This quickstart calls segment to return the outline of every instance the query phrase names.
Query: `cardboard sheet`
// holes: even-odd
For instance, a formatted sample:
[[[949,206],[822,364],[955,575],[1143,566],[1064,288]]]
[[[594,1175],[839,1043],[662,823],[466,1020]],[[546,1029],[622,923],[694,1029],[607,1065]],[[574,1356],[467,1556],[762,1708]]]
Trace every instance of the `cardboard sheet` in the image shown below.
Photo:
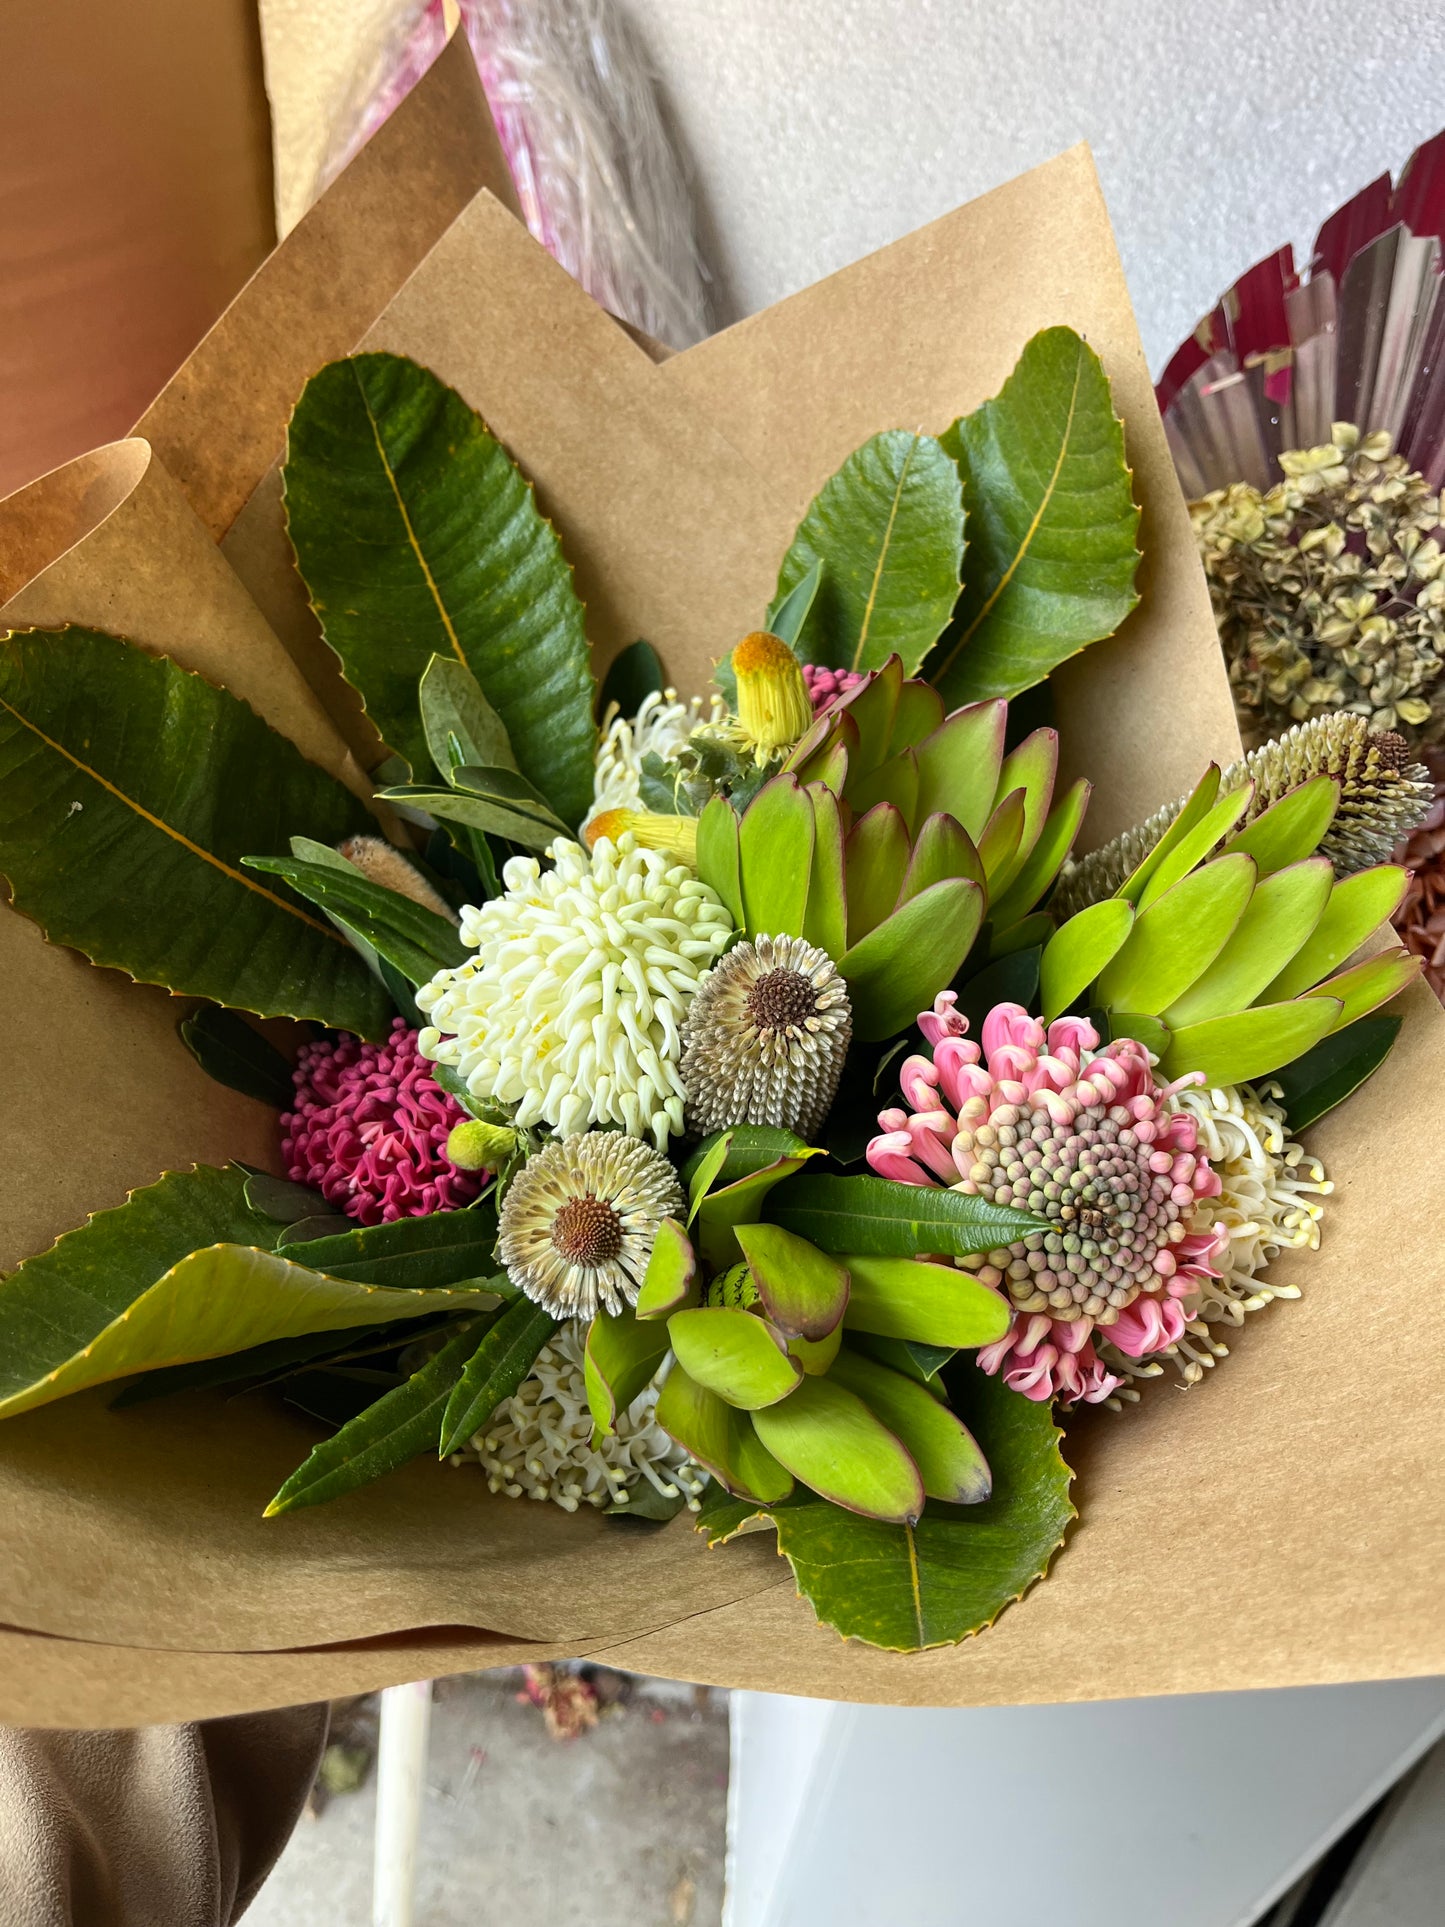
[[[53,1710],[14,1687],[29,1716],[70,1717],[83,1675],[96,1722],[211,1707],[201,1653],[215,1651],[220,1696],[254,1690],[257,1704],[348,1690],[365,1641],[369,1683],[440,1670],[441,1653],[486,1655],[497,1633],[682,1677],[834,1697],[921,1703],[995,1703],[1283,1684],[1445,1670],[1445,1620],[1436,1603],[1445,1526],[1436,1444],[1445,1394],[1417,1360],[1419,1317],[1445,1273],[1433,1223],[1442,1162],[1417,1095],[1445,1081],[1445,1016],[1420,991],[1401,1048],[1380,1076],[1316,1135],[1339,1183],[1322,1254],[1287,1261],[1306,1297],[1254,1319],[1225,1365],[1187,1395],[1162,1382],[1134,1415],[1086,1414],[1071,1426],[1083,1516],[1048,1582],[977,1640],[918,1658],[887,1657],[819,1630],[765,1537],[710,1553],[683,1519],[654,1534],[488,1497],[477,1477],[419,1464],[333,1506],[263,1526],[258,1509],[306,1441],[303,1427],[261,1400],[105,1414],[100,1399],[40,1410],[0,1426],[0,1624],[52,1639]],[[882,425],[942,425],[996,389],[1031,330],[1058,320],[1085,328],[1113,377],[1145,512],[1144,607],[1060,682],[1061,722],[1096,776],[1100,833],[1178,793],[1235,744],[1218,648],[1092,169],[1077,151],[713,342],[657,365],[574,289],[488,195],[474,200],[359,340],[417,355],[463,389],[533,475],[583,584],[598,658],[638,633],[658,643],[681,687],[700,687],[710,661],[757,619],[798,510],[849,446]],[[244,407],[218,372],[176,472],[218,531],[243,495],[221,484],[235,448],[248,475],[278,450],[290,395]],[[63,1138],[41,1159],[26,1150],[33,1117],[22,1105],[7,1116],[7,1247],[23,1250],[35,1224],[74,1220],[90,1179]],[[83,1087],[101,1036],[51,1029],[44,1051],[17,1051],[35,1089]],[[161,1162],[125,1111],[96,1121],[92,1139],[116,1167]],[[160,1055],[134,1076],[163,1110],[186,1067]],[[225,1098],[218,1092],[195,1143],[225,1138]]]

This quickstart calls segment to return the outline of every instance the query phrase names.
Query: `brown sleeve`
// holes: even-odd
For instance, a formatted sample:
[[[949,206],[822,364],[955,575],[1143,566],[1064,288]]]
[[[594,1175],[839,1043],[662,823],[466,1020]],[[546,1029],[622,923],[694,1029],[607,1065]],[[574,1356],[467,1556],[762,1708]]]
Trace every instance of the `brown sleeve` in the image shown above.
[[[7,1927],[229,1927],[243,1913],[273,1865],[302,1811],[325,1744],[329,1708],[317,1705],[180,1726],[95,1733],[0,1728],[0,1918]]]

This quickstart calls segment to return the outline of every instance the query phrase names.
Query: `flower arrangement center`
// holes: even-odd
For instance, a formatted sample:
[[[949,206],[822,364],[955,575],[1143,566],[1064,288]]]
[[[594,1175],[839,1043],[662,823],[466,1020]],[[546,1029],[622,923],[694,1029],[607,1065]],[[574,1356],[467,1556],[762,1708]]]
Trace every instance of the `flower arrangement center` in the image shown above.
[[[612,1262],[621,1255],[625,1233],[620,1219],[612,1204],[594,1195],[570,1199],[557,1211],[551,1230],[551,1241],[562,1257],[571,1263],[592,1267]]]

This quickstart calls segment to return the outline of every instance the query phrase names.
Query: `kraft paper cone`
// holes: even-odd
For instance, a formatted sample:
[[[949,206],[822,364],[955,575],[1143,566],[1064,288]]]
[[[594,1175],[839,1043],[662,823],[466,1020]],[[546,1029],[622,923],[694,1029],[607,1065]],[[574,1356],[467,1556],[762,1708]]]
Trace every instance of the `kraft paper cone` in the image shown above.
[[[268,1702],[347,1690],[367,1641],[370,1684],[439,1670],[425,1650],[486,1658],[497,1635],[689,1678],[832,1697],[943,1704],[1067,1699],[1408,1674],[1445,1667],[1445,1630],[1436,1603],[1443,1516],[1435,1452],[1443,1396],[1413,1351],[1421,1311],[1442,1282],[1432,1215],[1441,1159],[1417,1121],[1445,1073],[1445,1018],[1423,992],[1410,999],[1403,1045],[1381,1074],[1315,1135],[1338,1182],[1322,1254],[1280,1261],[1306,1297],[1252,1321],[1223,1367],[1186,1396],[1160,1384],[1137,1414],[1086,1414],[1070,1428],[1083,1516],[1048,1580],[981,1637],[936,1653],[901,1658],[843,1641],[815,1624],[766,1534],[709,1552],[684,1517],[656,1530],[492,1498],[479,1477],[422,1463],[332,1506],[263,1525],[259,1511],[312,1432],[265,1399],[176,1401],[112,1415],[99,1394],[0,1424],[0,1620],[21,1634],[82,1643],[95,1720],[185,1715],[207,1704],[200,1654]],[[467,209],[365,337],[428,361],[480,406],[531,473],[589,592],[597,652],[647,633],[685,688],[756,618],[798,509],[853,441],[889,424],[939,428],[995,390],[1031,331],[1056,320],[1085,327],[1115,382],[1145,515],[1146,601],[1114,643],[1088,653],[1061,692],[1062,725],[1095,778],[1105,826],[1175,796],[1233,743],[1221,657],[1088,158],[1076,152],[712,343],[657,365],[568,285],[486,195]],[[73,1166],[36,1168],[25,1171],[50,1220],[73,1209]],[[43,1073],[63,1086],[83,1083],[91,1063],[57,1034]],[[113,1153],[131,1165],[155,1155],[121,1123]],[[56,1718],[75,1703],[56,1666]],[[158,1091],[180,1073],[158,1056]]]

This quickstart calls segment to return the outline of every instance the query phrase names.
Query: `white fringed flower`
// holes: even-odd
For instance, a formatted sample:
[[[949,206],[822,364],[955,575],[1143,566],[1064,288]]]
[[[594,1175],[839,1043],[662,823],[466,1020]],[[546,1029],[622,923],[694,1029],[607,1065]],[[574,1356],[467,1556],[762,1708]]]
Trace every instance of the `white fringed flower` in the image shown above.
[[[689,1509],[696,1511],[706,1478],[655,1421],[655,1408],[665,1370],[619,1415],[614,1433],[592,1445],[593,1424],[587,1399],[584,1371],[585,1321],[566,1323],[540,1352],[532,1372],[512,1397],[498,1406],[484,1429],[470,1441],[494,1492],[552,1502],[573,1513],[582,1505],[627,1506],[649,1487],[666,1499],[683,1498]]]
[[[514,1285],[557,1317],[590,1317],[601,1308],[614,1315],[637,1299],[661,1220],[684,1212],[684,1196],[674,1168],[658,1150],[618,1132],[576,1134],[548,1145],[521,1168],[507,1188],[499,1219],[498,1255]]]
[[[504,867],[505,894],[462,914],[462,937],[478,954],[460,967],[440,972],[417,992],[417,1004],[431,1021],[418,1037],[422,1056],[455,1068],[474,1097],[513,1107],[519,1128],[543,1123],[564,1135],[594,1124],[618,1126],[634,1137],[651,1136],[659,1148],[683,1130],[685,1097],[679,1069],[681,1026],[699,982],[732,938],[731,917],[714,892],[668,854],[636,847],[630,835],[616,843],[601,837],[591,852],[561,838],[551,847],[552,867],[544,871],[536,859],[513,857]]]
[[[673,760],[687,742],[692,731],[702,723],[717,725],[726,713],[722,699],[714,693],[706,707],[700,697],[681,702],[674,688],[648,694],[633,718],[622,717],[614,705],[609,708],[595,760],[593,805],[582,825],[583,829],[598,815],[611,809],[643,809],[640,786],[641,766],[644,757],[655,752],[665,763]]]
[[[1195,1382],[1229,1350],[1209,1329],[1217,1325],[1241,1326],[1246,1316],[1276,1299],[1300,1298],[1296,1284],[1268,1282],[1262,1275],[1273,1258],[1285,1249],[1319,1249],[1323,1199],[1334,1190],[1320,1162],[1289,1139],[1278,1085],[1267,1083],[1257,1088],[1248,1085],[1185,1089],[1176,1093],[1174,1103],[1197,1119],[1199,1147],[1222,1182],[1220,1195],[1200,1202],[1195,1223],[1223,1228],[1228,1240],[1215,1262],[1220,1276],[1202,1279],[1198,1307],[1185,1335],[1167,1353],[1187,1384]],[[1129,1378],[1157,1376],[1162,1369],[1155,1359],[1129,1359],[1103,1341],[1109,1369]]]

